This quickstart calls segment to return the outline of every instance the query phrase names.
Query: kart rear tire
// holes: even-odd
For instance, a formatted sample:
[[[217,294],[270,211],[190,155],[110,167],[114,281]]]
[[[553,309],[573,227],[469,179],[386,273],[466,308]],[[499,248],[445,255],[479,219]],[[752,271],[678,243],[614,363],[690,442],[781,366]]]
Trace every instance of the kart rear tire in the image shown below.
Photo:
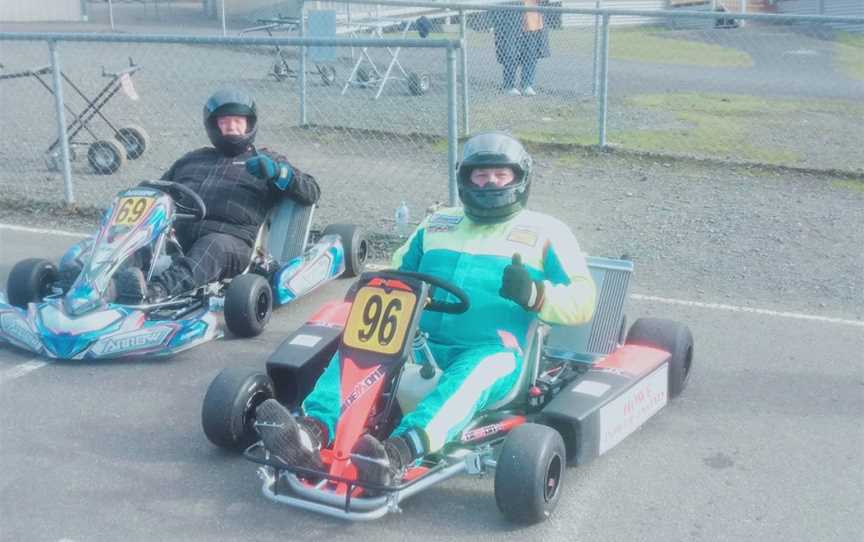
[[[38,302],[51,293],[53,284],[58,280],[58,272],[56,266],[48,260],[36,258],[21,260],[14,265],[7,279],[7,290],[8,300],[11,305],[24,308],[31,302]]]
[[[566,465],[566,453],[564,441],[556,430],[543,425],[528,423],[515,428],[506,438],[496,464],[494,487],[496,503],[503,515],[512,522],[523,524],[536,524],[549,518],[557,505],[561,494],[561,486]]]
[[[147,133],[142,127],[135,125],[129,125],[119,129],[115,135],[115,137],[125,150],[127,158],[131,160],[135,160],[144,154],[145,150],[149,147],[149,137]]]
[[[114,173],[127,163],[126,151],[118,142],[107,140],[100,140],[90,145],[88,149],[88,162],[96,173],[108,175]]]
[[[349,277],[357,276],[363,272],[368,258],[368,243],[359,226],[351,224],[331,224],[326,227],[321,236],[334,234],[340,237],[343,245],[346,270],[345,268],[344,276]]]
[[[235,277],[228,286],[225,298],[224,311],[224,316],[227,327],[235,335],[241,337],[253,337],[259,335],[267,325],[272,314],[273,304],[273,292],[267,280],[259,274],[250,273]]]
[[[257,370],[239,367],[231,367],[221,371],[211,383],[205,395],[202,410],[202,427],[209,441],[218,446],[229,450],[242,451],[258,440],[258,435],[254,427],[255,408],[265,400],[275,397],[275,387],[269,376]]]
[[[671,320],[656,318],[641,318],[636,320],[629,330],[625,344],[649,346],[661,349],[670,353],[668,376],[668,392],[670,399],[677,398],[688,384],[692,366],[693,348],[693,338],[690,329],[685,325]]]

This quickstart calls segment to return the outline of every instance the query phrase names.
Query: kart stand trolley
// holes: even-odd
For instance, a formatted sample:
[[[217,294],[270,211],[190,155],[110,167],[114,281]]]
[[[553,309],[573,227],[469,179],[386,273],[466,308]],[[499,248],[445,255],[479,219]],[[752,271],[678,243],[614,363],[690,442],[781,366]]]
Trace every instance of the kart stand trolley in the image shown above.
[[[342,90],[342,96],[351,87],[370,88],[377,89],[374,99],[378,99],[388,81],[395,80],[401,80],[406,83],[411,94],[417,96],[425,94],[429,90],[431,83],[430,74],[423,72],[412,72],[406,71],[399,60],[400,47],[386,49],[390,56],[390,60],[386,68],[382,73],[368,52],[368,47],[363,47],[349,77]],[[403,40],[410,27],[410,22],[394,20],[376,20],[378,21],[360,23],[352,21],[351,37],[359,37],[360,32],[369,32],[373,38],[384,39],[383,31],[387,28],[400,28]],[[394,67],[401,73],[401,77],[393,74]]]
[[[122,89],[130,99],[137,101],[138,97],[130,77],[141,68],[130,59],[130,66],[117,72],[106,72],[103,66],[102,76],[110,79],[92,100],[62,71],[60,75],[86,105],[80,112],[76,112],[68,103],[64,103],[65,110],[73,117],[67,128],[67,133],[70,155],[70,159],[75,160],[76,156],[75,147],[88,146],[87,159],[93,170],[98,174],[112,174],[121,168],[128,159],[133,160],[142,156],[149,144],[149,137],[141,126],[130,125],[119,127],[112,123],[102,111],[103,107]],[[0,80],[27,77],[34,77],[49,93],[54,94],[54,89],[47,78],[52,72],[50,65],[33,69],[0,75]],[[59,171],[61,160],[59,135],[45,152],[45,162],[50,171]],[[91,129],[90,122],[96,116],[103,120],[113,134],[115,140],[102,139]],[[75,139],[83,130],[91,137],[92,142]]]
[[[274,18],[263,18],[257,19],[259,25],[244,29],[239,32],[240,35],[264,30],[270,37],[274,36],[274,31],[296,31],[300,24],[300,18],[279,15]],[[287,53],[277,44],[274,49],[275,61],[269,74],[279,81],[298,77],[298,71],[289,65]],[[332,85],[336,79],[336,71],[334,66],[320,63],[314,63],[314,72],[321,77],[322,83],[326,86]]]

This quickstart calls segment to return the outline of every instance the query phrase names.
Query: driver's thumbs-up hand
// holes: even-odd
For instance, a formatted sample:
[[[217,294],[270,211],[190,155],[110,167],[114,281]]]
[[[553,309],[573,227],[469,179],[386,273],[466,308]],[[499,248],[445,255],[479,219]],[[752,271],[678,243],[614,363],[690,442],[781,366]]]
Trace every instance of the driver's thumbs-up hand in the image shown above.
[[[543,287],[542,282],[534,281],[523,264],[519,253],[514,253],[511,264],[504,268],[502,276],[502,284],[498,294],[504,298],[509,299],[520,305],[527,310],[538,311],[542,303],[542,299]]]
[[[275,185],[282,190],[286,189],[290,183],[293,177],[293,170],[287,163],[277,162],[265,154],[258,154],[245,161],[245,167],[248,173],[263,180],[274,182]]]

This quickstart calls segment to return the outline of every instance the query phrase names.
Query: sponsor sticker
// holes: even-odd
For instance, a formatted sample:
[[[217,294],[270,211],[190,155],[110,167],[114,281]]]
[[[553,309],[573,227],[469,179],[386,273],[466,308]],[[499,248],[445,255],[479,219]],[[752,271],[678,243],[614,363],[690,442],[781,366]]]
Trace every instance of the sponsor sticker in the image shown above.
[[[9,337],[36,352],[40,352],[42,348],[41,342],[30,329],[26,322],[15,314],[11,313],[5,313],[0,316],[0,327]]]
[[[142,330],[102,339],[90,349],[96,356],[102,356],[116,354],[141,349],[155,347],[161,344],[168,335],[174,329],[166,326],[161,326]]]
[[[599,451],[601,455],[616,445],[661,409],[667,403],[668,379],[668,363],[664,363],[652,373],[638,382],[617,398],[600,409],[600,434]]]
[[[585,380],[578,383],[572,390],[572,392],[579,393],[596,397],[601,397],[608,391],[611,386],[607,384],[595,381]]]
[[[291,340],[289,344],[294,345],[305,347],[314,347],[323,337],[313,335],[299,334]]]
[[[537,243],[538,239],[538,234],[534,231],[523,227],[513,228],[507,238],[507,239],[512,242],[534,247]]]
[[[425,230],[431,233],[440,232],[445,232],[454,230],[459,223],[463,220],[464,216],[440,214],[435,214],[430,219]]]

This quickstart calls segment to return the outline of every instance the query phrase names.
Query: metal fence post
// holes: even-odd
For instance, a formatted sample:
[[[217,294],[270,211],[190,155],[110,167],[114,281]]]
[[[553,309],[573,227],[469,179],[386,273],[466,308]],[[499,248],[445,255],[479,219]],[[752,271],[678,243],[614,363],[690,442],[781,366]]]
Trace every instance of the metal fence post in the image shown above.
[[[464,9],[459,9],[460,27],[460,38],[461,42],[460,55],[461,98],[462,118],[462,135],[467,137],[470,129],[469,119],[468,96],[468,88],[469,86],[467,64],[467,49],[466,26],[465,13]]]
[[[600,19],[600,15],[595,13],[594,22],[594,43],[593,66],[592,96],[597,96],[598,90],[599,67],[600,41],[599,27]],[[595,8],[599,10],[601,6],[600,0],[596,0],[595,4]]]
[[[225,0],[221,0],[221,17],[222,33],[222,37],[227,36],[226,10],[225,4]]]
[[[61,69],[56,41],[52,40],[48,42],[51,59],[55,104],[55,110],[58,127],[58,135],[61,151],[62,170],[64,181],[65,201],[68,206],[74,203],[74,194],[71,175],[71,170],[69,146],[66,125],[65,110],[63,96]]]
[[[300,45],[300,56],[298,80],[299,84],[300,118],[300,126],[303,127],[307,125],[306,96],[306,75],[307,47],[304,45]],[[305,2],[300,1],[299,26],[299,37],[305,38]]]
[[[457,203],[456,169],[458,140],[457,129],[456,81],[455,52],[452,45],[447,47],[446,55],[447,77],[447,105],[448,129],[447,133],[448,147],[448,157],[449,205],[454,207]]]
[[[114,19],[113,14],[113,5],[112,0],[108,0],[109,16],[110,27],[113,32],[115,29]]]
[[[601,148],[605,148],[606,144],[606,125],[608,94],[608,64],[609,42],[609,21],[610,17],[609,13],[602,14],[602,27],[600,53],[599,95],[598,98],[598,115],[599,139],[598,143]]]

